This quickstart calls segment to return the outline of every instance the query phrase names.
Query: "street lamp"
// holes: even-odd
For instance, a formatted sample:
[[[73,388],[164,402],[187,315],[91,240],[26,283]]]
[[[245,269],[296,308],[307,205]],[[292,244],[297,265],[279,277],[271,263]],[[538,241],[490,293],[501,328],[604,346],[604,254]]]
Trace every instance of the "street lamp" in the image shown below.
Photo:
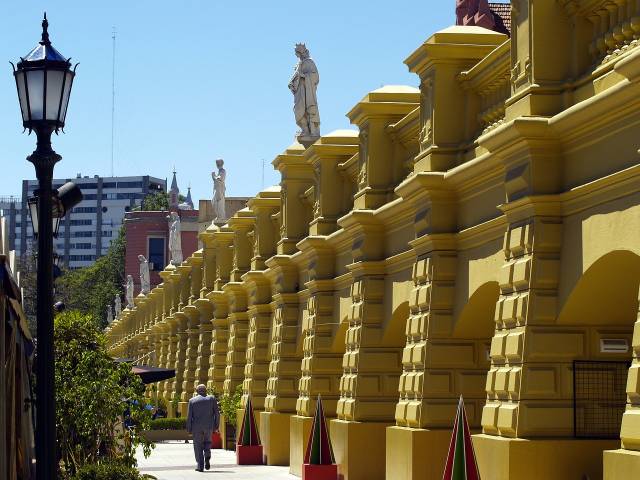
[[[60,221],[72,208],[82,201],[83,197],[82,193],[79,187],[72,182],[67,182],[58,189],[52,190],[52,229],[53,235],[56,239],[58,236]],[[33,229],[34,238],[38,238],[39,228],[38,224],[39,210],[39,203],[38,198],[40,193],[37,189],[32,197],[28,199],[29,212]]]
[[[53,195],[52,182],[54,166],[61,158],[51,147],[51,134],[64,128],[68,104],[75,71],[71,66],[70,60],[62,56],[51,44],[48,33],[48,22],[45,15],[42,24],[42,35],[40,43],[13,67],[24,128],[35,132],[37,137],[36,150],[26,159],[34,165],[39,183],[36,214],[37,222],[33,224],[38,233],[37,285],[37,325],[38,353],[36,369],[36,450],[37,454],[36,475],[37,480],[50,480],[56,478],[57,468],[55,401],[53,303],[53,228],[52,221]]]

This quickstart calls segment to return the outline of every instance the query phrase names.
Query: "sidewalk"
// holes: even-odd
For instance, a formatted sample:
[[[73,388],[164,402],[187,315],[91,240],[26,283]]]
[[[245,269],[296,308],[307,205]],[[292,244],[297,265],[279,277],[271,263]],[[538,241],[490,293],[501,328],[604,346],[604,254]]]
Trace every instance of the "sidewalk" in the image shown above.
[[[139,449],[137,453],[138,465],[140,472],[152,475],[159,480],[223,479],[246,480],[259,479],[282,480],[299,480],[298,476],[289,475],[289,467],[261,466],[237,466],[234,451],[213,450],[211,470],[201,473],[195,471],[195,463],[192,443],[186,444],[182,442],[165,442],[157,444],[150,457],[146,460]]]

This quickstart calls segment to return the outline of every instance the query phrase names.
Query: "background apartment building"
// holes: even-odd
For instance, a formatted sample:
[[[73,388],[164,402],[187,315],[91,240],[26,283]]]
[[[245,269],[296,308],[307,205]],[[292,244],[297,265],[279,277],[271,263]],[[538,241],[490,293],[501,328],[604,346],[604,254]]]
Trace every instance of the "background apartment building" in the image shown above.
[[[125,213],[140,205],[144,197],[148,194],[160,191],[166,191],[166,180],[148,176],[104,177],[97,176],[91,177],[78,175],[75,179],[54,179],[53,184],[54,188],[58,188],[68,181],[72,181],[78,185],[83,193],[83,201],[64,217],[60,225],[58,238],[54,240],[54,250],[63,257],[65,266],[72,269],[90,266],[96,259],[105,254],[112,240],[117,237],[119,229],[122,225]],[[37,180],[24,180],[22,186],[22,198],[10,197],[0,197],[0,208],[3,217],[7,217],[10,249],[15,249],[19,255],[24,255],[33,239],[33,231],[28,211],[27,200],[39,186]]]

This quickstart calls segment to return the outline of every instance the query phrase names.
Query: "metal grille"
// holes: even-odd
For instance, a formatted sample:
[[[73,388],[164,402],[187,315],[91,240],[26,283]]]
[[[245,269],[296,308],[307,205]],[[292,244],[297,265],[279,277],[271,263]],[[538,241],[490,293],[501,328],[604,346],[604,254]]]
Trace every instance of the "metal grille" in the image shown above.
[[[622,418],[626,402],[626,383],[630,362],[622,361],[574,361],[574,436],[580,438],[603,438],[612,439],[619,438]]]

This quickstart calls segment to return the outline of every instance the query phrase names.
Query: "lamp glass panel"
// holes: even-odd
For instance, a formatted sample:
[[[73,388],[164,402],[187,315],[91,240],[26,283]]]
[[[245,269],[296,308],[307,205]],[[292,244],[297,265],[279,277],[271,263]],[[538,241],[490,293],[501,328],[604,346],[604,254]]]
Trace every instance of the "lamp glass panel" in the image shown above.
[[[23,121],[29,121],[28,112],[28,107],[26,90],[25,85],[25,72],[16,72],[15,75],[17,86],[20,105]]]
[[[58,231],[60,223],[60,217],[54,216],[52,218],[52,229],[53,235],[56,239],[58,236]]]
[[[70,70],[65,73],[66,77],[63,95],[61,108],[60,121],[64,123],[66,117],[67,109],[69,101],[70,91],[72,86],[74,74]]]
[[[59,117],[60,101],[63,91],[62,85],[65,72],[60,70],[47,70],[46,101],[46,119],[49,120],[57,121]]]
[[[29,95],[29,99],[31,116],[31,120],[43,120],[44,84],[44,70],[31,70],[26,72],[27,78],[27,86]]]
[[[28,205],[29,207],[30,214],[34,235],[38,235],[38,207],[37,200],[35,201],[29,201]]]

